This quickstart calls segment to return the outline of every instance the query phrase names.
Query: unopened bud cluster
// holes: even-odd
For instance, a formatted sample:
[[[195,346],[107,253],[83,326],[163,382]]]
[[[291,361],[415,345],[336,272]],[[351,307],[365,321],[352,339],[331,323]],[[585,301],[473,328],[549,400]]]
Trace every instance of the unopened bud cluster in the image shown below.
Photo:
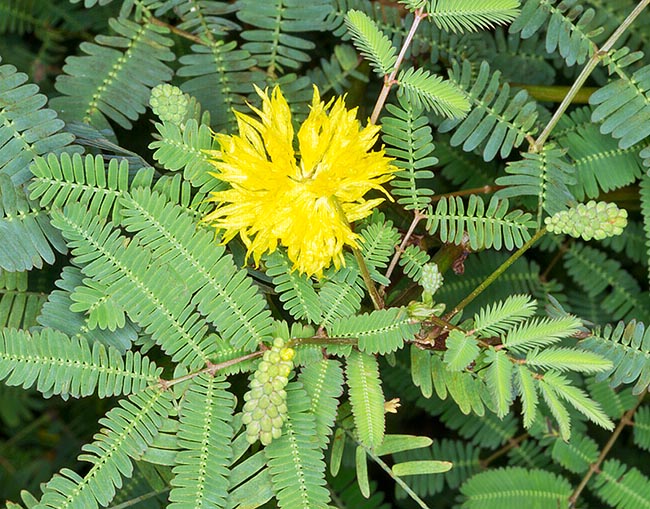
[[[246,438],[251,445],[258,440],[264,445],[270,444],[272,440],[280,437],[287,412],[285,388],[293,365],[294,349],[284,347],[284,341],[280,338],[276,338],[271,349],[266,351],[250,383],[250,389],[244,396],[245,403],[243,409],[242,421],[246,427]]]
[[[547,230],[552,233],[569,235],[576,238],[580,237],[587,241],[592,239],[599,240],[616,235],[620,235],[627,224],[627,210],[619,209],[614,203],[596,202],[592,200],[585,204],[580,204],[569,210],[560,212],[545,219]]]
[[[161,84],[152,89],[150,100],[150,104],[154,113],[163,121],[177,124],[181,124],[185,119],[189,105],[189,96],[182,92],[181,88],[168,84]]]
[[[443,285],[443,277],[436,263],[428,263],[423,266],[420,284],[425,292],[432,295]]]

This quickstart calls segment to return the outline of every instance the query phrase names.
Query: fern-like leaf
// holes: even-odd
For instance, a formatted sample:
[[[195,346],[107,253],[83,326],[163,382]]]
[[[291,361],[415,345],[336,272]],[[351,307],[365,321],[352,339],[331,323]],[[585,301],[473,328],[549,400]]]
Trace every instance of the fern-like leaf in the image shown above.
[[[303,386],[311,402],[310,412],[314,414],[316,422],[316,434],[322,450],[327,446],[334,424],[339,403],[338,399],[341,395],[343,390],[343,372],[337,360],[327,359],[307,366],[300,373],[299,381]]]
[[[630,319],[634,318],[646,320],[650,317],[650,300],[640,289],[638,281],[614,259],[608,257],[606,253],[580,243],[575,243],[569,247],[565,256],[564,264],[570,276],[583,291],[593,297],[598,296],[601,308],[609,313],[615,319]]]
[[[640,448],[646,451],[650,451],[650,407],[641,405],[635,414],[634,419],[634,443]]]
[[[528,353],[526,357],[526,365],[539,369],[554,369],[561,372],[570,371],[574,371],[588,373],[596,373],[606,371],[610,371],[612,367],[612,362],[600,355],[574,349],[570,348],[561,348],[552,347],[541,350],[534,350]]]
[[[42,268],[44,263],[52,264],[55,260],[55,254],[52,248],[61,253],[66,253],[66,248],[59,234],[50,224],[45,210],[39,208],[27,200],[21,188],[14,187],[8,175],[0,173],[0,268],[12,272],[29,270],[35,267]]]
[[[325,464],[316,434],[315,416],[310,412],[310,401],[301,385],[294,382],[287,387],[287,406],[289,410],[283,435],[278,439],[273,440],[270,445],[264,448],[275,494],[281,509],[325,509],[329,501],[329,493],[325,486]]]
[[[206,334],[207,326],[192,309],[189,292],[172,273],[171,266],[154,262],[151,252],[142,248],[137,242],[129,242],[114,229],[112,223],[105,224],[87,213],[84,207],[69,205],[64,213],[56,212],[53,220],[68,239],[78,262],[84,264],[83,272],[103,284],[110,285],[113,297],[125,308],[133,321],[144,327],[174,360],[195,367],[206,364],[217,346],[213,338]],[[175,299],[169,299],[168,295],[174,295]]]
[[[403,267],[404,273],[414,281],[417,282],[420,280],[423,266],[430,261],[430,257],[427,252],[418,247],[413,245],[409,245],[402,254],[399,261],[400,265]]]
[[[379,374],[377,361],[375,357],[364,352],[352,351],[347,359],[346,370],[346,376],[355,424],[360,443],[372,449],[382,443],[384,435],[384,399]]]
[[[397,59],[396,50],[387,36],[379,29],[374,21],[368,15],[361,11],[355,10],[349,10],[345,18],[345,23],[352,37],[353,42],[362,55],[368,59],[375,72],[381,77],[390,74],[393,70]]]
[[[636,383],[633,390],[634,394],[641,394],[650,384],[650,363],[648,359],[650,355],[650,332],[646,330],[643,323],[632,320],[627,325],[623,322],[619,322],[615,328],[610,325],[605,326],[602,330],[596,329],[590,336],[579,343],[580,347],[598,354],[612,361],[613,365],[611,369],[596,375],[596,381],[608,380],[611,386],[615,387],[625,383]]]
[[[519,467],[504,468],[494,469],[476,474],[463,484],[460,490],[465,498],[462,507],[466,509],[497,509],[505,507],[522,507],[527,506],[552,507],[568,507],[568,500],[572,490],[571,484],[565,479],[551,472],[536,469],[530,470]]]
[[[37,317],[45,300],[45,296],[32,293],[28,291],[28,272],[10,272],[0,271],[0,327],[11,328],[18,328],[26,330],[37,324]]]
[[[477,339],[472,335],[467,334],[455,329],[450,331],[449,335],[445,343],[446,349],[444,356],[444,361],[450,371],[460,371],[464,369],[475,360],[479,353],[479,348]]]
[[[304,63],[310,61],[311,56],[306,52],[315,48],[314,42],[295,34],[303,32],[322,31],[327,27],[325,20],[330,13],[331,7],[329,0],[317,0],[307,3],[295,0],[273,0],[261,4],[256,0],[243,0],[236,16],[243,22],[255,28],[241,32],[241,37],[248,42],[242,45],[242,49],[249,51],[256,60],[259,66],[266,68],[267,74],[271,75],[286,68],[297,69]]]
[[[124,18],[110,20],[109,24],[117,35],[113,36],[97,35],[95,43],[83,42],[80,49],[87,55],[67,57],[63,71],[67,74],[60,75],[55,84],[57,90],[63,95],[52,100],[52,105],[66,121],[79,121],[91,124],[100,129],[109,128],[108,118],[127,130],[144,111],[149,100],[151,88],[172,78],[172,71],[164,62],[173,60],[175,55],[168,49],[174,42],[168,37],[169,29],[148,21],[139,24]],[[93,73],[88,73],[87,69],[93,69]]]
[[[88,155],[83,158],[78,154],[71,155],[65,153],[58,157],[51,153],[45,158],[37,157],[31,169],[34,176],[30,185],[30,199],[39,201],[41,207],[53,207],[62,209],[69,203],[79,203],[85,206],[91,214],[104,218],[111,217],[114,221],[119,220],[121,206],[117,199],[129,190],[129,165],[124,159],[120,163],[115,159],[111,159],[107,168],[102,157]],[[145,186],[152,183],[153,171],[145,170],[141,174],[137,184]]]
[[[444,198],[439,200],[435,210],[428,215],[427,228],[431,234],[438,233],[442,242],[454,243],[458,245],[468,242],[473,250],[488,248],[500,249],[504,247],[511,250],[522,246],[530,237],[529,229],[533,228],[535,223],[531,221],[531,215],[520,210],[509,211],[508,199],[500,200],[495,197],[491,199],[486,209],[485,203],[481,197],[473,194],[469,199],[467,207],[460,197]]]
[[[105,292],[100,295],[93,293],[88,301],[79,295],[87,288],[90,290],[96,286],[102,286],[91,280],[86,285],[80,269],[73,267],[64,267],[61,278],[54,283],[60,290],[53,290],[48,296],[42,311],[37,320],[41,326],[55,329],[64,333],[72,338],[81,339],[91,343],[100,343],[107,347],[113,347],[123,354],[130,348],[137,337],[137,330],[129,320],[124,320],[125,309]],[[96,316],[91,315],[102,312],[102,307],[106,314],[112,315],[115,323],[120,322],[119,326],[114,330],[92,327],[92,321],[101,320]],[[77,295],[77,301],[72,300],[73,295]],[[90,312],[85,315],[79,309]]]
[[[464,0],[428,0],[427,11],[429,16],[438,27],[442,30],[456,32],[465,32],[490,29],[496,25],[511,22],[518,14],[519,0],[476,0],[469,3]]]
[[[218,145],[209,126],[203,123],[199,123],[193,119],[189,119],[184,126],[169,122],[157,123],[156,128],[161,137],[149,145],[149,149],[155,149],[153,156],[165,169],[174,171],[183,170],[183,177],[195,187],[201,187],[204,193],[208,190],[215,191],[223,187],[223,183],[209,174],[216,168],[210,163],[210,152],[217,149]]]
[[[579,331],[582,325],[581,321],[576,317],[568,314],[566,317],[558,318],[533,318],[533,319],[509,329],[506,335],[503,339],[503,344],[507,347],[509,351],[518,352],[524,352],[535,348],[548,346],[558,342],[567,337],[571,337]]]
[[[445,80],[441,77],[433,75],[425,69],[410,67],[399,72],[397,82],[399,86],[398,93],[402,95],[417,108],[424,107],[427,111],[431,110],[438,115],[453,119],[461,119],[465,117],[470,108],[470,104],[464,93],[453,81]]]
[[[72,509],[96,509],[101,505],[106,507],[122,484],[122,477],[130,477],[133,472],[133,465],[130,458],[138,459],[153,440],[164,419],[172,410],[171,395],[158,389],[151,389],[131,396],[109,412],[99,421],[103,428],[101,432],[95,435],[94,442],[83,446],[84,453],[79,456],[80,460],[88,462],[92,465],[83,478],[69,469],[63,469],[45,485],[43,497],[35,509],[54,509],[65,507]]]
[[[397,159],[392,163],[400,169],[391,183],[392,194],[399,197],[396,201],[408,210],[420,210],[426,207],[430,202],[430,196],[434,194],[432,190],[420,181],[433,178],[433,172],[426,168],[433,167],[438,163],[438,159],[430,154],[434,149],[428,118],[424,116],[422,106],[417,107],[403,95],[398,96],[399,105],[386,104],[386,109],[392,116],[386,116],[381,119],[382,130],[384,134],[382,140],[390,146],[386,149],[386,154]]]
[[[129,232],[137,232],[136,239],[144,246],[151,247],[153,257],[172,266],[193,295],[192,301],[206,318],[215,325],[220,334],[235,347],[253,348],[269,337],[272,321],[264,299],[244,270],[237,270],[230,256],[224,255],[225,249],[215,244],[213,236],[204,230],[196,230],[192,217],[157,193],[144,188],[133,191],[123,202],[126,217],[123,222]]]
[[[610,430],[614,428],[614,424],[610,419],[602,410],[601,406],[596,402],[590,399],[583,390],[572,385],[568,379],[556,372],[548,371],[538,383],[543,392],[551,391],[556,395],[563,399],[590,420],[604,428]]]
[[[642,161],[638,154],[639,146],[633,146],[626,149],[618,148],[618,144],[611,136],[601,133],[597,125],[589,121],[590,113],[589,108],[582,108],[563,118],[557,127],[563,134],[557,140],[559,145],[566,150],[575,172],[575,183],[567,182],[570,191],[579,202],[588,198],[595,199],[603,192],[611,191],[626,186],[637,180],[643,174],[643,166]],[[616,167],[616,171],[611,170]]]
[[[92,347],[83,339],[71,338],[58,331],[47,329],[34,333],[13,329],[5,329],[0,332],[0,379],[6,380],[6,384],[12,386],[21,386],[26,389],[34,385],[41,392],[76,397],[87,396],[97,391],[100,397],[114,396],[138,392],[157,382],[162,370],[147,358],[129,350],[124,358],[117,349],[95,343]]]
[[[474,315],[474,330],[476,334],[487,337],[504,333],[515,325],[534,315],[537,308],[537,302],[526,295],[513,295],[503,301],[499,301],[490,306],[483,307],[478,313]]]
[[[180,67],[177,74],[188,79],[181,84],[182,90],[190,94],[198,100],[204,108],[211,112],[217,127],[235,126],[235,119],[231,109],[245,105],[245,95],[254,91],[253,83],[263,84],[264,74],[257,70],[251,70],[255,63],[249,52],[237,47],[236,41],[227,42],[216,38],[203,24],[202,36],[207,43],[191,45],[191,51],[179,59]],[[186,144],[192,146],[191,140],[187,140]],[[185,138],[192,134],[182,133]],[[164,130],[174,130],[171,126]],[[199,160],[201,155],[195,154]],[[177,139],[179,133],[174,133]],[[163,141],[167,138],[165,133]]]
[[[322,313],[318,296],[310,279],[294,270],[287,256],[277,251],[265,258],[266,274],[272,278],[276,290],[280,295],[280,300],[295,319],[307,318],[310,323],[319,324],[322,317]]]
[[[231,443],[234,433],[230,424],[235,403],[233,395],[227,391],[228,385],[222,380],[209,375],[203,375],[194,379],[187,389],[180,414],[178,437],[181,448],[176,457],[176,465],[172,471],[175,475],[171,482],[172,488],[169,494],[169,509],[187,509],[199,507],[205,503],[219,507],[223,507],[228,488],[228,471],[231,455]]]
[[[630,74],[621,70],[619,74],[620,78],[611,82],[600,88],[589,97],[590,104],[594,107],[591,117],[593,123],[600,123],[600,131],[604,134],[609,134],[618,141],[619,148],[626,149],[640,142],[650,135],[650,122],[646,121],[650,113],[650,99],[647,94],[650,89],[650,66],[645,66]]]
[[[0,104],[0,175],[4,174],[11,178],[13,185],[23,184],[30,178],[29,165],[34,157],[51,152],[58,153],[64,150],[77,152],[79,148],[70,146],[74,138],[70,133],[61,132],[64,125],[62,120],[58,119],[55,111],[43,107],[47,101],[47,97],[38,93],[37,85],[26,83],[28,79],[26,74],[20,72],[12,65],[0,65],[0,94],[3,98]]]
[[[534,101],[530,101],[527,93],[521,90],[512,96],[508,83],[501,83],[499,70],[492,73],[487,62],[482,62],[478,74],[474,73],[470,62],[465,60],[461,66],[454,61],[450,80],[466,92],[472,107],[471,113],[463,120],[446,120],[439,127],[440,133],[455,130],[450,142],[453,147],[461,145],[464,151],[471,152],[481,145],[483,149],[483,157],[485,161],[490,161],[496,157],[497,153],[503,158],[507,158],[513,149],[520,146],[527,137],[531,137],[536,131],[535,122],[537,118],[537,109]]]
[[[361,279],[359,271],[354,268],[348,267],[335,272],[331,279],[327,280],[320,290],[319,295],[323,312],[322,325],[328,325],[338,318],[342,318],[350,316],[359,310],[364,292],[361,286]]]
[[[327,328],[328,333],[331,337],[358,338],[358,348],[362,351],[372,354],[379,353],[383,355],[398,350],[404,345],[404,341],[412,338],[419,329],[419,324],[412,322],[403,308],[392,308],[381,310],[376,310],[369,314],[363,314],[347,318],[341,318],[331,323]]]
[[[636,468],[630,468],[626,465],[615,459],[608,459],[603,464],[594,482],[594,491],[599,498],[609,505],[614,505],[619,509],[636,509],[650,506],[650,479]]]
[[[538,200],[536,205],[538,225],[541,225],[541,218],[544,210],[551,215],[564,210],[575,201],[567,186],[575,183],[574,170],[565,160],[562,151],[548,144],[540,153],[523,153],[523,159],[510,164],[506,168],[507,176],[496,178],[496,183],[507,187],[496,192],[496,196],[504,198],[524,196],[533,196]]]
[[[497,416],[501,418],[507,414],[513,397],[513,365],[505,351],[490,348],[486,355],[486,361],[489,365],[486,374],[486,383],[492,395]]]
[[[546,26],[546,49],[547,53],[553,53],[557,50],[569,66],[577,64],[581,65],[592,55],[596,48],[591,39],[602,32],[594,21],[595,12],[592,8],[586,9],[575,1],[570,3],[562,2],[558,4],[558,0],[528,0],[524,5],[520,14],[510,27],[510,33],[519,33],[522,39],[526,39],[532,36],[539,30]]]
[[[590,465],[597,462],[599,451],[599,446],[590,436],[574,434],[568,442],[561,439],[556,439],[551,452],[553,459],[569,471],[579,474],[586,472]]]

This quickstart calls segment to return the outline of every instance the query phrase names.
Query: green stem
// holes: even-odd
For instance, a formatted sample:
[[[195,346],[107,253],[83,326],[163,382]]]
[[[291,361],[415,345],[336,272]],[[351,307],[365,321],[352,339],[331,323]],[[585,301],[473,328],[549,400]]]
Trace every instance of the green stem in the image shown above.
[[[359,248],[352,248],[356,260],[361,272],[362,277],[367,288],[375,309],[379,310],[384,308],[384,303],[370,275],[368,268]]]
[[[422,509],[431,509],[402,479],[394,474],[391,469],[380,457],[376,455],[368,448],[364,445],[359,443],[356,437],[355,437],[347,430],[345,430],[347,435],[364,448],[366,453],[376,463],[413,499]]]
[[[569,107],[587,79],[602,59],[604,59],[617,41],[622,36],[625,31],[645,8],[650,2],[650,0],[641,0],[635,8],[622,23],[599,50],[595,51],[566,95],[551,119],[537,139],[530,147],[529,151],[534,152],[539,152],[550,134],[568,107]]]
[[[452,317],[456,315],[459,311],[463,309],[479,295],[489,286],[533,245],[546,233],[546,228],[542,228],[520,248],[514,253],[499,267],[486,279],[448,313],[444,318],[445,321],[450,321]]]

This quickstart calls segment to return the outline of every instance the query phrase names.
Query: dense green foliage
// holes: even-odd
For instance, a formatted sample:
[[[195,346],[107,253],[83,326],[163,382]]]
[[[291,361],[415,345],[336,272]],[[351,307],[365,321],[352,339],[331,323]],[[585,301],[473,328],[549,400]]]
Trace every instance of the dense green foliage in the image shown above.
[[[0,0],[0,502],[10,509],[172,508],[361,508],[650,507],[650,297],[650,59],[650,0],[169,0]],[[226,244],[202,219],[213,207],[209,193],[226,189],[211,161],[220,146],[213,134],[238,132],[235,114],[261,105],[256,89],[280,87],[291,108],[296,128],[309,113],[314,84],[326,101],[342,94],[361,122],[381,125],[379,148],[393,159],[392,199],[354,226],[359,248],[345,250],[345,265],[309,278],[295,270],[283,246],[253,264],[238,236]]]

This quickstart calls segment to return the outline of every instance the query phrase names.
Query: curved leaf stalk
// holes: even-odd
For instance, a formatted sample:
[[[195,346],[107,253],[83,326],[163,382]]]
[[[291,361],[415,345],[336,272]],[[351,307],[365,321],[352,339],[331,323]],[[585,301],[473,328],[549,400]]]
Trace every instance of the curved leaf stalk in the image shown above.
[[[426,217],[426,213],[419,211],[414,211],[414,217],[409,228],[402,241],[400,245],[397,249],[387,269],[385,276],[389,280],[397,264],[401,255],[404,251],[417,225],[420,221]],[[386,287],[382,287],[382,291],[383,289]]]
[[[431,509],[415,492],[411,487],[398,476],[393,473],[391,468],[378,456],[373,451],[357,441],[356,437],[348,430],[345,431],[349,438],[353,440],[359,445],[364,448],[366,454],[386,472],[408,495],[415,502],[423,509]]]
[[[372,124],[376,124],[390,91],[395,82],[396,77],[400,66],[406,54],[407,50],[410,45],[420,23],[427,15],[423,8],[414,11],[414,19],[409,31],[403,43],[399,53],[393,70],[388,76],[384,78],[384,84],[375,105],[369,121]]]
[[[471,302],[489,286],[518,259],[540,239],[546,232],[546,228],[544,227],[537,231],[535,235],[513,254],[487,278],[445,316],[444,320],[448,321]]]
[[[539,152],[554,128],[567,109],[572,103],[575,96],[581,90],[582,86],[590,75],[600,62],[605,58],[618,40],[633,22],[650,3],[650,0],[641,0],[635,8],[604,44],[601,48],[595,51],[573,84],[562,102],[546,126],[532,145],[529,150],[531,152]]]
[[[636,404],[623,415],[616,428],[611,435],[608,441],[603,448],[596,462],[590,465],[588,470],[578,486],[574,491],[569,499],[568,507],[571,509],[575,507],[578,498],[593,475],[599,471],[601,465],[619,437],[625,427],[633,424],[632,418],[643,401],[647,391],[643,391],[639,396]]]
[[[158,383],[164,391],[175,385],[190,380],[202,374],[206,373],[215,376],[218,371],[234,365],[263,355],[264,351],[256,351],[246,355],[215,364],[209,363],[207,367],[195,372],[189,373],[183,376],[169,380],[160,379]]]

